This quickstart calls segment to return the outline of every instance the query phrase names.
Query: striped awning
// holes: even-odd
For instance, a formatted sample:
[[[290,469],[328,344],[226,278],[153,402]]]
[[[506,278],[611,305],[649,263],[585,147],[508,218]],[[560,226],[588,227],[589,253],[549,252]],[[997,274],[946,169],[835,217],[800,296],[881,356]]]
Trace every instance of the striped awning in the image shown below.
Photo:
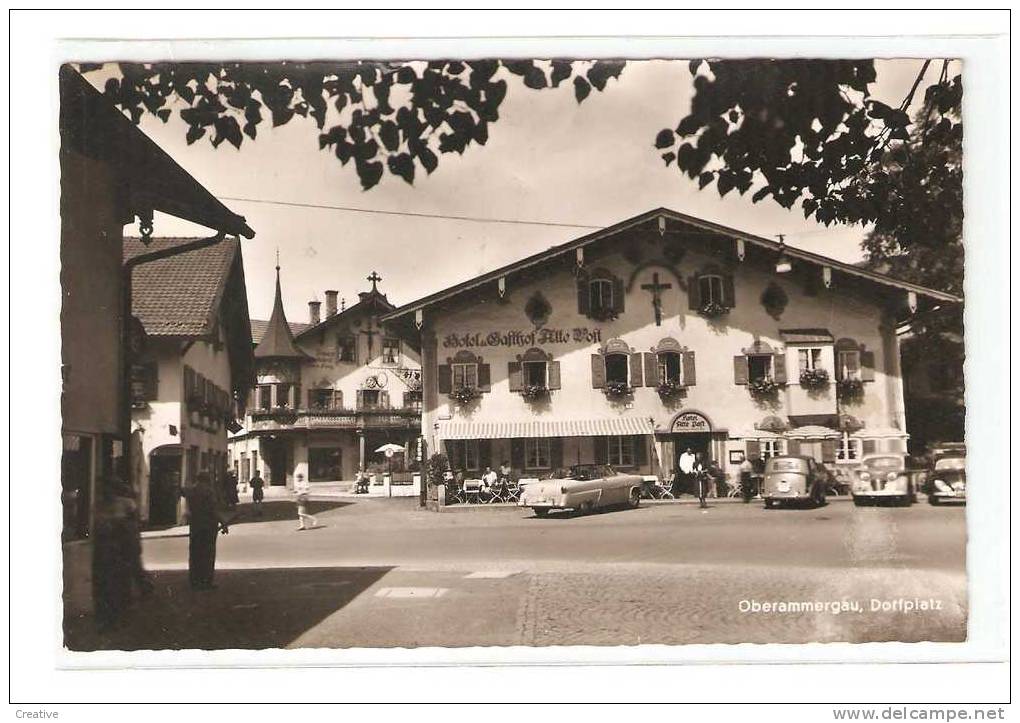
[[[613,418],[570,420],[547,420],[472,422],[449,421],[440,423],[439,437],[444,440],[471,439],[497,439],[551,437],[583,437],[604,436],[649,435],[654,434],[654,424],[650,418],[632,417],[611,417]]]

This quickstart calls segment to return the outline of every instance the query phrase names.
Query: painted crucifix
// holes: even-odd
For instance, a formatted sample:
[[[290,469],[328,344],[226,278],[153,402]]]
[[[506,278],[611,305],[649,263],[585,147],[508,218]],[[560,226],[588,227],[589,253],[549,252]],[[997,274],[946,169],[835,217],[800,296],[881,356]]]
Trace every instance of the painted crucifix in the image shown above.
[[[672,284],[660,284],[659,275],[657,272],[653,274],[653,282],[650,284],[642,284],[641,289],[652,292],[652,301],[655,317],[656,326],[661,326],[662,320],[662,291],[672,288]]]

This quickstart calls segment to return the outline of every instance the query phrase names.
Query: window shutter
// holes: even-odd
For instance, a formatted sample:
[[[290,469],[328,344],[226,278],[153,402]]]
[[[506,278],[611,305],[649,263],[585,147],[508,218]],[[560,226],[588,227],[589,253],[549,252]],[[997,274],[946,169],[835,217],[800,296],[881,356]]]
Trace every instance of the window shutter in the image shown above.
[[[823,439],[821,443],[822,455],[822,463],[834,463],[836,460],[836,440],[832,439]]]
[[[643,385],[643,364],[642,355],[639,351],[629,355],[630,359],[630,385],[634,387],[638,387]]]
[[[866,351],[862,350],[860,354],[861,372],[861,377],[862,381],[875,381],[875,359],[873,351]]]
[[[364,394],[363,390],[356,390],[356,403],[358,409],[364,409]]]
[[[643,353],[644,363],[644,382],[646,386],[655,386],[659,385],[658,362],[657,354],[650,352]]]
[[[380,391],[380,404],[382,408],[386,409],[390,409],[390,398],[388,390]]]
[[[549,390],[557,390],[561,388],[560,362],[556,361],[547,362],[547,382]]]
[[[440,394],[449,394],[452,390],[452,369],[450,365],[439,365],[438,370],[438,390]],[[359,407],[360,405],[360,395],[359,397]]]
[[[159,381],[158,372],[158,364],[155,362],[151,362],[145,365],[144,392],[144,398],[148,401],[153,401],[158,399],[158,385]]]
[[[580,275],[577,280],[577,293],[578,313],[583,316],[588,316],[590,311],[590,292],[589,281],[586,276]]]
[[[748,383],[748,364],[747,357],[743,355],[733,356],[734,368],[734,384],[745,385]]]
[[[647,465],[648,461],[648,451],[647,438],[642,435],[635,435],[631,437],[631,442],[633,449],[633,458],[636,467],[643,467]]]
[[[687,282],[688,290],[689,309],[694,310],[698,310],[701,308],[699,283],[698,282],[698,278],[696,275],[688,278]]]
[[[685,386],[696,386],[695,352],[691,351],[687,351],[682,354],[683,368],[683,381]]]
[[[606,385],[606,372],[605,357],[601,354],[591,354],[592,383],[592,387],[596,389],[603,389]]]
[[[511,440],[511,465],[514,470],[523,470],[525,466],[525,457],[524,440],[519,438],[515,438]]]
[[[607,441],[609,438],[602,436],[593,437],[594,444],[595,458],[595,464],[606,464],[608,460],[608,452]]]
[[[735,296],[734,279],[732,275],[724,275],[722,281],[723,305],[727,308],[735,308]]]
[[[787,447],[787,454],[796,456],[800,454],[800,439],[791,439],[787,441],[786,449]]]
[[[296,383],[292,386],[291,395],[291,408],[297,408],[301,399],[301,387],[300,383]]]
[[[332,408],[337,409],[343,409],[343,394],[342,390],[334,390],[332,397]]]
[[[553,437],[549,439],[550,449],[550,464],[553,469],[563,467],[563,439],[560,437]]]
[[[483,392],[491,392],[491,372],[489,364],[478,364],[478,382],[479,390]]]
[[[508,365],[509,391],[514,392],[519,392],[524,388],[523,379],[522,364],[519,362],[509,362]]]
[[[761,453],[760,450],[760,444],[758,440],[750,440],[746,440],[746,458],[749,460],[753,460],[759,458]]]
[[[623,279],[613,276],[612,281],[614,312],[618,315],[622,314],[625,309],[625,291]]]
[[[787,383],[786,355],[781,352],[773,355],[773,381],[779,384],[783,384]]]
[[[877,451],[876,446],[877,448],[876,440],[872,439],[863,440],[862,447],[862,454],[872,454]]]

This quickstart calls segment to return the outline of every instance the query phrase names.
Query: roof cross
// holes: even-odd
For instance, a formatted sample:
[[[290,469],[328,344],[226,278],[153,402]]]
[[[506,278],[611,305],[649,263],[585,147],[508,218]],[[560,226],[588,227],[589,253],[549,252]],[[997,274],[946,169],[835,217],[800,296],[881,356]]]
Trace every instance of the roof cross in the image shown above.
[[[373,271],[366,279],[372,282],[372,291],[375,292],[377,291],[377,282],[381,281],[382,277],[378,275],[377,271]]]

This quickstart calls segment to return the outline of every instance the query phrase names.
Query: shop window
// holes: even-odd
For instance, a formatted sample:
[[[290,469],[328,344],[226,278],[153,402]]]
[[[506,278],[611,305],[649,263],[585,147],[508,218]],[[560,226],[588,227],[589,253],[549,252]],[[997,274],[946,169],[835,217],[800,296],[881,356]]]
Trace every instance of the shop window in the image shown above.
[[[605,355],[606,383],[614,383],[629,384],[630,355],[619,353],[611,353]]]
[[[861,440],[849,437],[845,434],[840,438],[836,447],[836,462],[852,462],[860,459],[862,455],[862,447]]]
[[[313,448],[308,449],[308,470],[309,481],[336,481],[343,479],[342,464],[342,450],[338,448]]]
[[[752,354],[747,356],[748,380],[752,382],[767,379],[773,379],[773,354]]]
[[[543,361],[526,361],[522,363],[523,381],[526,386],[536,386],[546,388],[548,385],[547,362]]]
[[[398,363],[400,356],[400,341],[395,338],[388,337],[383,339],[382,354],[382,363],[394,365]]]
[[[356,338],[352,335],[343,335],[338,338],[337,351],[337,360],[340,362],[356,362]]]
[[[681,353],[675,352],[661,352],[657,355],[658,367],[658,379],[660,383],[665,382],[673,382],[679,384],[683,384],[683,366]]]
[[[606,460],[611,466],[619,468],[628,467],[633,467],[635,463],[634,458],[634,441],[633,437],[625,436],[612,436],[604,438],[607,449]]]
[[[839,379],[850,379],[861,380],[861,370],[860,351],[856,349],[849,349],[847,350],[839,350],[837,354],[837,375]]]
[[[480,471],[480,446],[478,440],[451,440],[446,443],[451,468],[455,470],[476,471]]]
[[[809,371],[814,371],[822,368],[822,349],[818,347],[806,347],[798,349],[799,365],[800,372]]]
[[[451,364],[453,385],[453,389],[468,388],[478,388],[478,365],[475,363],[455,363]]]
[[[524,448],[525,450],[525,464],[527,469],[547,469],[551,467],[551,447],[549,438],[530,438],[525,440]]]
[[[714,274],[707,274],[698,277],[698,284],[699,298],[702,306],[712,303],[721,306],[725,306],[724,293],[724,282],[722,276]]]

